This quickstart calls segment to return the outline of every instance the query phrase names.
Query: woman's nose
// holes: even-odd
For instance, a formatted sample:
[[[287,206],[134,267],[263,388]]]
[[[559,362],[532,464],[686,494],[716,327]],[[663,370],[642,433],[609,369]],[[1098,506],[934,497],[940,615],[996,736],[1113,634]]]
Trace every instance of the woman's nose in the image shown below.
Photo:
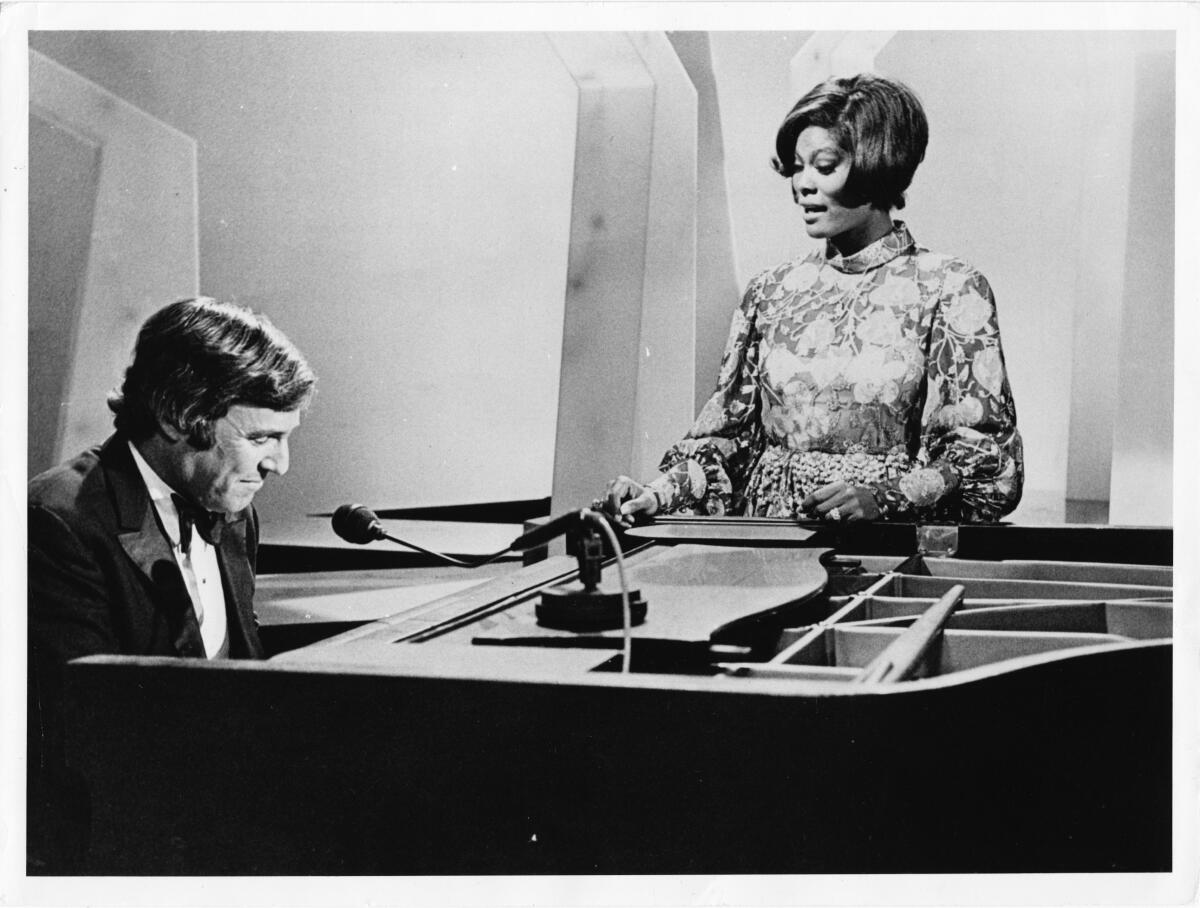
[[[807,196],[812,194],[816,188],[811,176],[806,169],[805,171],[797,171],[792,177],[793,195],[797,200],[802,196]]]

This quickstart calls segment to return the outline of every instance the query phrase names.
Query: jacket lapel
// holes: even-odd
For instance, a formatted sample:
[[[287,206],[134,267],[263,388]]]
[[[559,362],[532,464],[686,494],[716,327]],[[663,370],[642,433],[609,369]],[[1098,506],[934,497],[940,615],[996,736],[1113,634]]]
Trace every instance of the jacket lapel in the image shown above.
[[[248,508],[227,522],[217,548],[217,553],[223,579],[230,640],[230,655],[236,657],[263,658],[264,654],[259,637],[253,606],[253,596],[255,581],[249,551],[248,534],[253,532],[253,511]]]
[[[100,452],[100,457],[112,494],[119,526],[118,540],[133,563],[146,577],[154,591],[153,606],[164,611],[176,651],[181,656],[203,657],[205,652],[199,626],[192,603],[168,540],[159,524],[155,510],[124,438],[117,433],[105,443]]]

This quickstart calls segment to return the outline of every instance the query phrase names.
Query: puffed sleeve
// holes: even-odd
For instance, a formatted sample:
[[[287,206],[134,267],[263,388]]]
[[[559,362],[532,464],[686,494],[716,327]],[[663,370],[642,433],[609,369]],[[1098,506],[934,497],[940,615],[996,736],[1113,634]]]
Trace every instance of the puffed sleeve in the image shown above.
[[[927,355],[925,399],[919,427],[919,444],[912,468],[893,476],[880,487],[879,502],[886,518],[946,519],[955,522],[993,522],[1012,511],[1020,501],[1023,483],[1023,454],[1013,398],[1007,377],[993,293],[985,277],[966,264],[955,261],[948,267],[939,299],[932,312]]]
[[[762,294],[763,274],[751,281],[733,318],[722,360],[716,389],[683,439],[664,454],[658,468],[664,473],[649,485],[658,499],[660,511],[684,511],[709,515],[722,515],[739,511],[749,473],[761,449],[763,437],[759,415],[759,336],[756,324],[757,307]]]

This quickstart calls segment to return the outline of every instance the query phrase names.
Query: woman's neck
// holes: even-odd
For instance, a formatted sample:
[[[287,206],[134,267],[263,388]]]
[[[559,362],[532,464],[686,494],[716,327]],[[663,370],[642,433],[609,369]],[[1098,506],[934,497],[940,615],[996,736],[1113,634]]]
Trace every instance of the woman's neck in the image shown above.
[[[871,208],[871,216],[852,229],[828,240],[842,257],[850,256],[887,235],[893,228],[890,212]]]

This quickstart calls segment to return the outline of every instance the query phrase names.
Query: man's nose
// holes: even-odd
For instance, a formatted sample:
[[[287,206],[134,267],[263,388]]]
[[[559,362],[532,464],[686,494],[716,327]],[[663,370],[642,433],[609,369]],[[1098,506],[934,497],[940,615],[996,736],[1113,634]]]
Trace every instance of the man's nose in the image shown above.
[[[282,476],[289,470],[289,452],[288,443],[285,439],[277,441],[273,449],[262,461],[260,465],[262,470]]]

